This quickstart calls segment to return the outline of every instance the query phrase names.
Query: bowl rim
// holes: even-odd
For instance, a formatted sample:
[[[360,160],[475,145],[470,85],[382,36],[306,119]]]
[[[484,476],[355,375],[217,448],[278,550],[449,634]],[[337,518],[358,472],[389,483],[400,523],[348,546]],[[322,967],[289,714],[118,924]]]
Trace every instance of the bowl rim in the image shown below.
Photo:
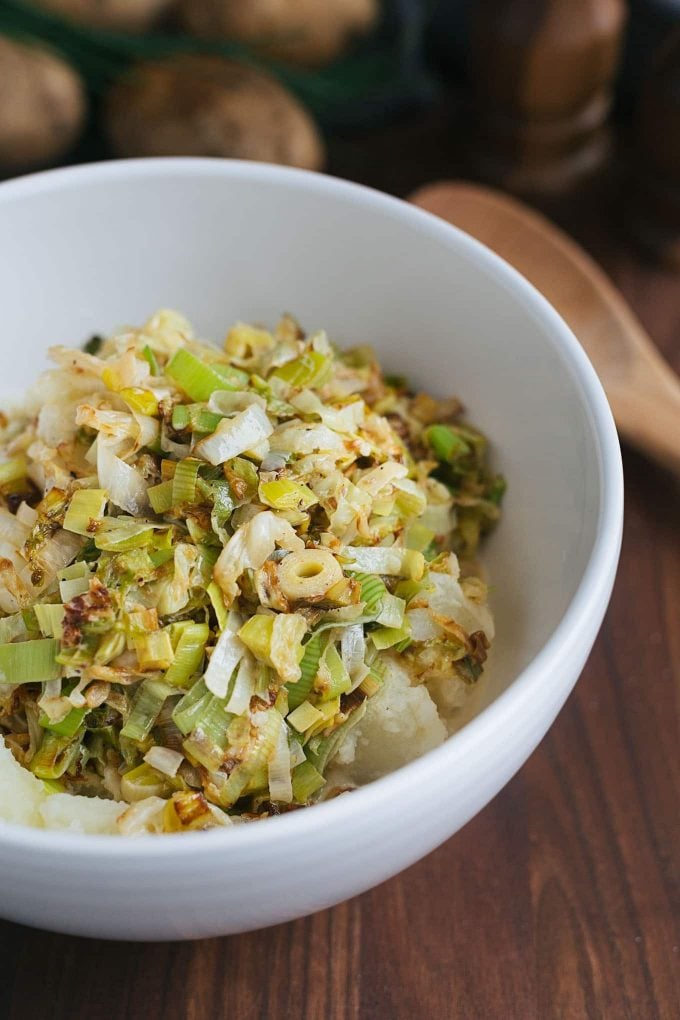
[[[51,192],[55,194],[90,183],[104,184],[142,178],[214,178],[271,183],[314,191],[323,197],[340,198],[384,214],[463,253],[514,295],[527,314],[540,320],[563,363],[574,378],[589,414],[599,467],[599,517],[589,559],[575,593],[557,626],[531,661],[497,697],[444,743],[413,761],[343,797],[267,820],[267,825],[241,825],[204,832],[128,837],[41,829],[0,819],[0,846],[27,851],[62,850],[73,862],[99,856],[120,859],[174,859],[179,855],[190,855],[194,859],[228,850],[242,853],[285,838],[309,839],[329,825],[342,825],[354,816],[380,814],[380,807],[394,795],[394,804],[405,803],[404,793],[421,790],[453,759],[464,760],[472,750],[504,727],[504,721],[533,700],[544,679],[564,656],[577,650],[593,618],[599,620],[610,594],[618,562],[623,524],[623,475],[620,448],[614,421],[602,385],[578,340],[549,302],[518,272],[495,253],[463,231],[408,202],[366,186],[316,172],[242,160],[184,157],[164,157],[107,161],[43,171],[0,183],[0,206],[17,199]]]

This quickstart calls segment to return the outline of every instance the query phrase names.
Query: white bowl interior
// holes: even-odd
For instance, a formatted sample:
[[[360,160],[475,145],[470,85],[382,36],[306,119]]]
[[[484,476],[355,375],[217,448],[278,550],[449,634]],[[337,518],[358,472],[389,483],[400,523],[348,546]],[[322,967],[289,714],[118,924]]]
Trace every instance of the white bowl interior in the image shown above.
[[[92,333],[143,320],[158,307],[172,306],[187,314],[203,334],[218,341],[235,318],[273,323],[284,309],[294,312],[309,330],[324,326],[340,344],[372,343],[386,366],[439,395],[457,394],[465,401],[470,417],[493,439],[495,462],[510,481],[502,525],[485,548],[499,633],[491,666],[477,704],[483,705],[508,686],[548,639],[575,593],[591,553],[600,510],[598,451],[581,388],[541,316],[532,315],[517,297],[517,280],[497,273],[494,263],[455,233],[434,223],[425,231],[421,213],[395,217],[394,206],[366,191],[338,189],[332,180],[240,164],[173,161],[160,170],[158,164],[101,167],[96,173],[45,177],[11,185],[0,198],[0,290],[3,312],[1,396],[17,396],[46,364],[46,350],[53,343],[79,344]]]
[[[128,840],[32,830],[0,822],[1,915],[61,931],[104,937],[159,939],[218,935],[287,920],[353,896],[409,865],[460,828],[506,783],[541,739],[578,676],[599,627],[612,585],[621,531],[621,470],[614,428],[603,394],[583,354],[560,319],[521,278],[475,242],[415,208],[330,178],[259,165],[197,160],[163,160],[100,165],[27,178],[0,186],[0,296],[2,313],[0,399],[16,398],[45,365],[51,343],[78,344],[95,332],[142,321],[159,306],[175,306],[190,316],[203,334],[219,340],[235,318],[274,322],[283,309],[294,311],[309,329],[324,327],[341,343],[372,342],[388,368],[441,395],[460,394],[474,420],[494,439],[495,459],[510,481],[503,522],[485,549],[499,631],[490,668],[476,698],[476,709],[495,701],[456,736],[418,761],[349,796],[265,823],[207,833]],[[283,885],[280,861],[296,861]]]

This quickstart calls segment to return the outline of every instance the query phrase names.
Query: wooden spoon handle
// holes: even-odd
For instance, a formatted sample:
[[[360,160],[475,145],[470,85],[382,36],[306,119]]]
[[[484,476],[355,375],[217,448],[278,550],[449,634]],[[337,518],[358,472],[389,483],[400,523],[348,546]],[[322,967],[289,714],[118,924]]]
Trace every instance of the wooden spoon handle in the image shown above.
[[[472,234],[520,271],[557,309],[584,347],[600,376],[622,437],[674,471],[680,474],[680,382],[617,289],[602,270],[581,247],[546,218],[512,197],[482,186],[465,182],[442,182],[423,187],[410,198],[416,204]]]

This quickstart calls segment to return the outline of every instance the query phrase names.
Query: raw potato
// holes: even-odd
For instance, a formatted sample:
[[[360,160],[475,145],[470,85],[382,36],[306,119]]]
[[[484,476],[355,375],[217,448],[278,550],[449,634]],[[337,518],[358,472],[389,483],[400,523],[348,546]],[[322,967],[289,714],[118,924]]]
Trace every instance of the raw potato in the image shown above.
[[[245,65],[216,56],[182,55],[140,65],[112,88],[106,104],[106,127],[114,152],[120,156],[188,155],[242,158],[319,170],[324,160],[323,144],[312,119],[296,99],[274,79]]]
[[[70,148],[80,133],[85,121],[86,105],[84,89],[77,73],[59,57],[44,48],[0,37],[0,168],[10,171],[33,167],[54,161]]]
[[[83,24],[94,27],[133,33],[144,31],[153,25],[166,10],[173,4],[175,0],[32,0],[33,4]]]
[[[376,22],[379,10],[379,0],[183,0],[179,9],[180,22],[187,30],[201,37],[233,39],[252,45],[273,58],[305,66],[321,66],[337,58],[347,47],[353,38],[369,31]]]

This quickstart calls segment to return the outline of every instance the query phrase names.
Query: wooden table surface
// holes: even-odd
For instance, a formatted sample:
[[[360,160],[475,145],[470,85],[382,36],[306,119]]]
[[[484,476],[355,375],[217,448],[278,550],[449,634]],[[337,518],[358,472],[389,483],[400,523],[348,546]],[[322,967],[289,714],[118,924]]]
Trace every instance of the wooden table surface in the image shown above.
[[[497,798],[452,840],[400,876],[361,897],[313,917],[265,931],[195,943],[118,944],[58,936],[0,922],[3,984],[0,1015],[11,1019],[144,1020],[282,1020],[514,1020],[677,1020],[680,1016],[680,760],[678,678],[680,659],[680,483],[626,450],[626,524],[618,580],[602,632],[576,690],[536,753]],[[340,140],[333,145],[331,171],[403,195],[429,180],[453,175],[459,163],[454,134],[441,111],[363,137]],[[645,266],[615,230],[617,216],[598,203],[597,210],[574,210],[559,217],[608,269],[670,361],[680,370],[680,277]]]

